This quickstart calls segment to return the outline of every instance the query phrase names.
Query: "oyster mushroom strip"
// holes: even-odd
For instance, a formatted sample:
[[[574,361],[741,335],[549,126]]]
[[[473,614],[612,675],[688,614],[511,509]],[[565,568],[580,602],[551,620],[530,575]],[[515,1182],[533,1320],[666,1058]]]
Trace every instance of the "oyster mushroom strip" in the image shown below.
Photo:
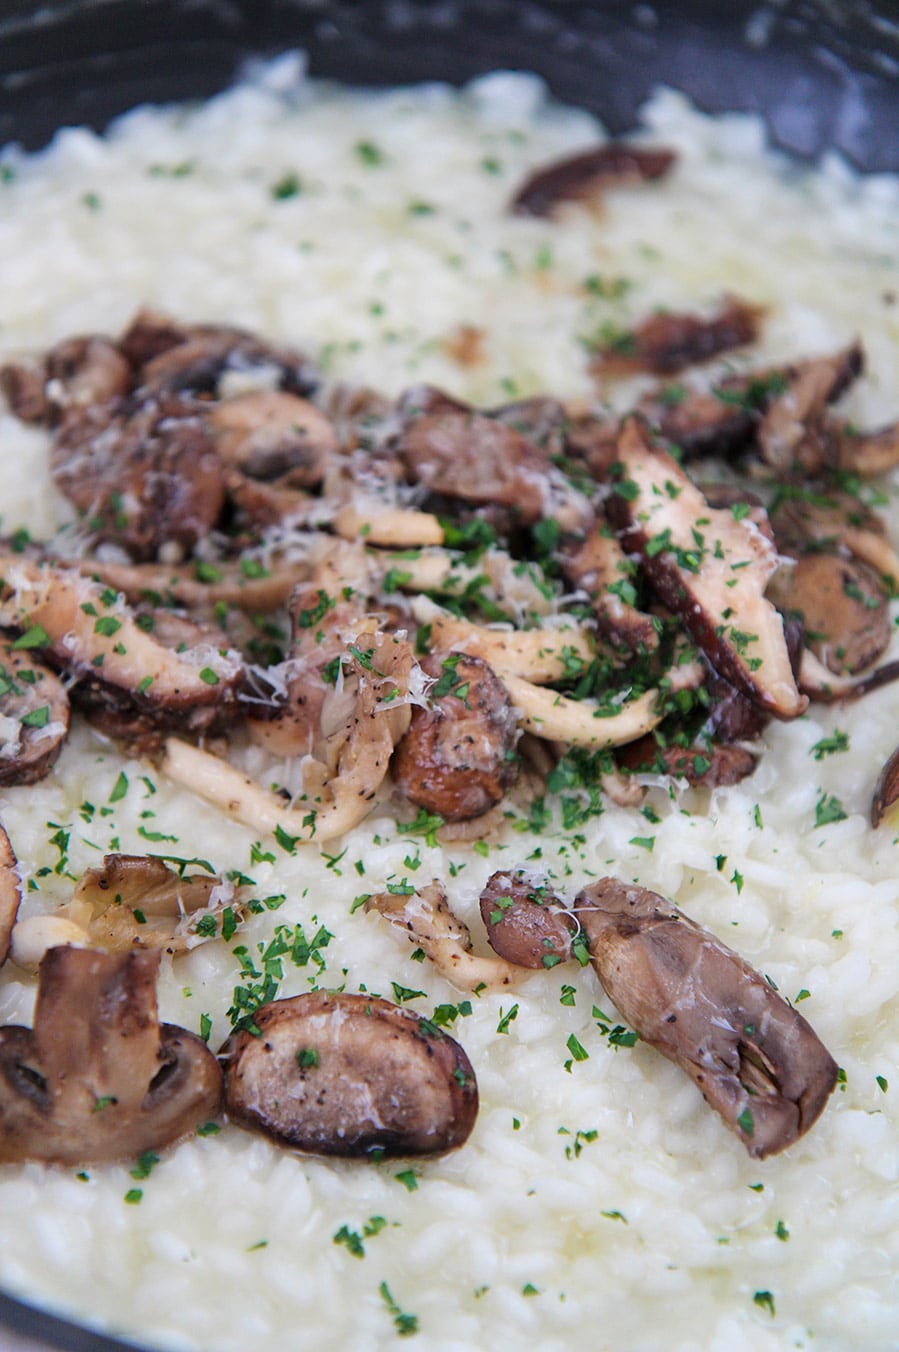
[[[366,816],[377,799],[388,770],[391,754],[408,726],[410,715],[408,705],[402,702],[409,694],[409,680],[415,664],[411,644],[397,636],[375,635],[372,648],[353,658],[358,684],[357,695],[345,725],[330,739],[339,743],[332,772],[325,775],[320,794],[306,797],[300,806],[286,807],[283,799],[219,757],[175,738],[167,739],[162,769],[169,777],[243,823],[267,834],[281,828],[301,843],[327,843],[354,827]]]
[[[545,615],[551,612],[552,601],[536,567],[523,569],[520,562],[504,551],[497,549],[486,550],[475,565],[467,564],[464,555],[447,549],[431,547],[405,553],[400,557],[387,551],[369,550],[369,556],[381,573],[381,585],[410,594],[431,593],[446,596],[457,596],[467,600],[474,596],[476,605],[486,601],[510,615],[524,614]]]
[[[591,962],[606,993],[642,1039],[686,1071],[708,1102],[756,1159],[787,1149],[815,1123],[836,1083],[838,1066],[807,1022],[748,963],[658,894],[607,877],[578,893],[573,909],[589,944]]]
[[[779,562],[773,544],[752,520],[731,511],[712,508],[671,456],[653,446],[646,425],[632,416],[625,421],[619,441],[621,475],[606,508],[620,531],[625,548],[640,551],[643,569],[663,602],[682,618],[688,632],[716,668],[754,701],[777,717],[787,719],[800,715],[808,704],[796,687],[780,615],[763,593]]]
[[[85,675],[122,690],[143,707],[175,710],[230,703],[235,697],[235,688],[242,675],[242,664],[233,652],[223,653],[208,644],[179,654],[165,647],[140,628],[131,609],[117,596],[69,568],[35,564],[17,556],[0,555],[0,624],[21,631],[18,647],[48,651],[59,664],[78,676]]]
[[[407,508],[392,507],[373,502],[369,505],[350,503],[338,509],[332,521],[334,532],[344,540],[353,541],[361,539],[375,545],[407,548],[440,545],[444,542],[444,530],[437,517],[430,513]]]
[[[160,857],[107,854],[101,867],[86,870],[69,900],[49,914],[28,916],[16,925],[12,937],[12,956],[19,966],[36,969],[46,949],[64,942],[117,954],[135,948],[159,949],[170,954],[186,952],[219,934],[219,923],[228,908],[235,925],[244,917],[234,886],[213,873],[184,875],[171,868]]]
[[[156,987],[159,953],[144,950],[112,955],[70,947],[52,947],[41,962],[33,1030],[18,1025],[0,1028],[0,1163],[36,1160],[75,1166],[131,1158],[174,1142],[219,1113],[222,1093],[222,1077],[217,1060],[201,1039],[183,1029],[158,1022]]]
[[[560,206],[572,202],[599,199],[606,188],[634,184],[663,177],[676,161],[676,153],[666,148],[642,146],[613,141],[537,168],[518,189],[510,205],[515,214],[552,218]]]
[[[624,745],[652,731],[666,716],[666,696],[675,691],[699,688],[706,674],[701,661],[695,660],[675,661],[658,687],[649,690],[628,702],[623,695],[602,703],[593,699],[577,700],[500,670],[498,674],[519,714],[520,723],[524,729],[546,740],[595,749]]]
[[[591,662],[596,654],[592,636],[587,628],[563,616],[557,626],[546,625],[535,629],[491,628],[461,620],[423,596],[412,602],[412,613],[420,625],[430,625],[428,647],[435,650],[454,650],[482,658],[503,678],[507,675],[520,675],[537,684],[546,684],[563,679],[570,674],[573,662],[576,670]]]
[[[523,977],[525,969],[498,957],[476,955],[471,952],[472,942],[469,928],[454,915],[449,907],[444,886],[436,879],[417,891],[406,895],[387,892],[370,895],[365,904],[366,911],[376,911],[396,927],[405,932],[410,942],[424,951],[444,977],[457,988],[472,991],[488,987],[511,986]]]
[[[424,1018],[375,996],[317,991],[265,1004],[253,1014],[253,1029],[234,1033],[221,1051],[225,1061],[226,1106],[230,1119],[302,1151],[326,1155],[359,1156],[375,1151],[393,1155],[437,1155],[463,1145],[472,1131],[479,1106],[475,1074],[462,1046]]]
[[[265,565],[258,554],[254,553],[237,561],[225,560],[211,564],[176,565],[169,567],[156,563],[126,564],[94,559],[80,561],[75,565],[81,573],[121,592],[130,604],[135,605],[152,596],[188,608],[213,607],[220,603],[254,613],[266,614],[284,607],[296,585],[309,575],[309,564],[303,560],[276,559]]]
[[[823,423],[827,405],[836,401],[862,372],[864,365],[864,352],[860,343],[856,342],[836,353],[801,362],[783,370],[783,388],[767,406],[758,427],[757,440],[762,461],[773,470],[783,473],[798,468],[809,474],[818,472],[835,458],[830,444],[834,429]]]
[[[14,928],[21,898],[21,888],[16,857],[5,829],[0,824],[0,967],[4,963],[9,952],[11,938]]]
[[[28,785],[38,782],[48,773],[58,758],[69,731],[70,705],[64,685],[49,668],[36,662],[10,638],[0,636],[0,785]]]

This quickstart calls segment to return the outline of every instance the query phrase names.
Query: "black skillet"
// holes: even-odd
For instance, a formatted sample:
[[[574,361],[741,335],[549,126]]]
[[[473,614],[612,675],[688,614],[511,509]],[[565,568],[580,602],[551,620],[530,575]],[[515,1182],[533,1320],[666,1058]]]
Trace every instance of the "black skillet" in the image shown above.
[[[0,0],[0,145],[14,140],[33,150],[45,144],[58,126],[76,123],[102,128],[116,115],[141,102],[204,97],[230,84],[248,57],[301,46],[309,55],[312,74],[362,84],[394,84],[434,78],[459,83],[497,67],[535,70],[545,77],[557,96],[595,111],[613,133],[628,131],[648,93],[661,82],[683,90],[705,111],[746,110],[763,113],[772,141],[804,159],[835,148],[862,170],[899,172],[899,0],[655,0],[654,4],[599,0],[240,0]],[[0,1349],[19,1346],[84,1352],[123,1349],[125,1345],[0,1294]]]

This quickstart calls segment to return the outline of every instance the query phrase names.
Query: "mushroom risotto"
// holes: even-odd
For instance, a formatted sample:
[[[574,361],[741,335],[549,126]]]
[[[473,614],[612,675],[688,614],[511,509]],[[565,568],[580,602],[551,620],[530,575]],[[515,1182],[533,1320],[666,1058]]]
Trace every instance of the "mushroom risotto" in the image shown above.
[[[613,143],[588,114],[552,104],[536,78],[497,72],[456,93],[442,86],[366,94],[309,83],[292,55],[203,106],[136,109],[103,135],[65,129],[42,155],[1,152],[0,450],[5,476],[0,594],[0,1275],[7,1291],[156,1348],[382,1347],[401,1337],[435,1352],[491,1346],[624,1351],[895,1347],[897,904],[896,467],[899,463],[899,182],[857,176],[834,158],[811,170],[774,155],[750,117],[704,118],[671,90],[656,93],[633,140]]]

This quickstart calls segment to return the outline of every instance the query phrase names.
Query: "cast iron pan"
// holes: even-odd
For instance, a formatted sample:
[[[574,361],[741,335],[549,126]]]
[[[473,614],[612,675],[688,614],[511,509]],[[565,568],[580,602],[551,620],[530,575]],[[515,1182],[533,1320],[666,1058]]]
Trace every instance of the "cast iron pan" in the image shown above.
[[[899,172],[899,0],[655,0],[654,4],[593,0],[235,0],[0,0],[0,144],[15,140],[31,150],[44,146],[59,125],[78,123],[101,129],[116,115],[141,102],[205,97],[229,85],[248,58],[298,46],[308,51],[312,75],[377,86],[438,78],[458,84],[497,67],[535,70],[545,77],[556,96],[589,108],[616,134],[631,128],[643,99],[661,82],[683,90],[705,111],[748,110],[763,114],[773,142],[804,159],[834,148],[863,170]],[[123,1349],[125,1345],[0,1295],[0,1348],[23,1336],[26,1347],[43,1346],[77,1352]]]

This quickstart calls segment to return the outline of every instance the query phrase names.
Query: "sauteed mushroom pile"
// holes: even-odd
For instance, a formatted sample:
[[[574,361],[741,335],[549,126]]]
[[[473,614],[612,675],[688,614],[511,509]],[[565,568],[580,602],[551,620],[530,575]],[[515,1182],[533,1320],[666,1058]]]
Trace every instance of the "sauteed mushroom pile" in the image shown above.
[[[853,698],[899,675],[899,663],[885,662],[899,561],[859,483],[899,465],[899,425],[865,433],[839,418],[835,405],[864,368],[863,344],[773,367],[750,363],[766,315],[753,302],[725,295],[705,314],[656,314],[592,352],[598,399],[567,407],[548,396],[481,410],[424,385],[391,400],[372,390],[326,386],[311,359],[237,328],[186,323],[143,309],[120,336],[81,335],[0,369],[0,386],[15,416],[49,430],[51,475],[71,518],[51,541],[16,533],[0,542],[0,784],[27,785],[52,772],[68,732],[71,707],[133,754],[157,757],[169,777],[261,832],[284,830],[296,844],[337,840],[390,797],[427,815],[440,840],[483,838],[564,781],[581,823],[608,798],[633,806],[658,774],[702,789],[732,784],[755,771],[767,721],[796,719],[812,701]],[[158,957],[203,941],[203,917],[241,922],[241,897],[218,877],[181,878],[159,861],[110,855],[55,917],[19,921],[14,857],[6,837],[0,868],[0,956],[40,972],[35,1030],[3,1030],[0,1158],[25,1158],[29,1133],[47,1123],[42,1159],[102,1159],[175,1138],[218,1108],[297,1147],[329,1153],[444,1150],[467,1139],[478,1106],[474,1075],[463,1050],[444,1033],[375,997],[321,993],[268,1003],[224,1048],[225,1089],[184,1030],[157,1027],[153,984]],[[655,894],[606,878],[564,907],[539,881],[514,872],[490,880],[481,908],[497,957],[476,956],[437,879],[413,898],[376,894],[367,904],[404,930],[457,986],[508,985],[527,971],[581,956],[640,1036],[682,1066],[754,1156],[784,1149],[818,1117],[837,1070],[810,1028],[737,956]],[[509,209],[548,217],[623,180],[658,178],[673,164],[670,151],[608,147],[547,168],[521,187]],[[89,992],[73,1025],[72,1075],[59,1065],[58,1023],[82,987]],[[624,418],[599,397],[614,380],[644,378]],[[117,1074],[131,1017],[147,1034],[139,1067]],[[899,779],[891,762],[875,792],[874,825],[889,811]],[[168,1114],[193,1057],[203,1067],[184,1106]],[[117,1106],[88,1141],[91,1094]],[[708,362],[737,350],[739,364],[709,377]],[[262,750],[272,766],[263,783],[246,772]]]

